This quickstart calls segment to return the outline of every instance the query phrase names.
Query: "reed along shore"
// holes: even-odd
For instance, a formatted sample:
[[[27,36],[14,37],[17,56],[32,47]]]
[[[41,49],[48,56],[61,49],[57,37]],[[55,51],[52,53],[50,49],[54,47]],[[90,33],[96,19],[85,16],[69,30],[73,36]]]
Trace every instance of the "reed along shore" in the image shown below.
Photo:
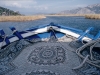
[[[73,16],[78,17],[85,17],[87,19],[100,19],[100,14],[54,14],[52,15],[44,15],[47,16],[68,16],[66,17],[70,16],[75,17]]]
[[[73,16],[71,17],[78,16],[85,16],[85,14],[55,14],[51,15],[44,15],[47,16]]]
[[[90,15],[85,15],[85,18],[90,19],[100,19],[100,14],[88,14]]]
[[[44,15],[35,15],[33,16],[0,16],[0,22],[6,22],[13,21],[11,22],[15,21],[13,22],[18,21],[29,21],[41,19],[46,18]]]

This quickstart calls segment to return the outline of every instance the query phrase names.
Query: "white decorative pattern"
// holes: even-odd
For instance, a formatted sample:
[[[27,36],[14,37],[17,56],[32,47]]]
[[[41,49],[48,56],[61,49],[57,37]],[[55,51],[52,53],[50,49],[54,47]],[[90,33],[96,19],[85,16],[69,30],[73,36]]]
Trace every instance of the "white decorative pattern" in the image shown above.
[[[45,65],[49,65],[53,64],[54,65],[59,63],[63,63],[64,62],[66,57],[65,56],[65,52],[63,48],[59,46],[43,46],[35,48],[29,56],[28,59],[30,62],[41,65],[41,64]]]

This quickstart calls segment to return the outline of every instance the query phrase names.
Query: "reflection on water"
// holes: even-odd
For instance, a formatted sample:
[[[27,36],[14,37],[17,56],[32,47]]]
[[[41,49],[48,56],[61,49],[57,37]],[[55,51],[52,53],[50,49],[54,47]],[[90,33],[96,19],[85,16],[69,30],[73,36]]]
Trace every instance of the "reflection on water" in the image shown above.
[[[17,30],[24,30],[30,28],[34,26],[46,24],[49,24],[51,22],[55,22],[53,23],[64,25],[69,27],[73,27],[79,29],[85,30],[89,27],[94,27],[95,28],[92,33],[92,34],[96,34],[98,31],[99,29],[100,31],[100,27],[99,23],[100,25],[100,20],[96,20],[86,19],[83,17],[63,17],[59,16],[61,17],[57,16],[59,17],[49,17],[39,20],[32,21],[20,22],[0,22],[0,29],[3,29],[4,30],[6,34],[11,34],[11,29],[10,31],[9,27],[12,26],[16,27]]]

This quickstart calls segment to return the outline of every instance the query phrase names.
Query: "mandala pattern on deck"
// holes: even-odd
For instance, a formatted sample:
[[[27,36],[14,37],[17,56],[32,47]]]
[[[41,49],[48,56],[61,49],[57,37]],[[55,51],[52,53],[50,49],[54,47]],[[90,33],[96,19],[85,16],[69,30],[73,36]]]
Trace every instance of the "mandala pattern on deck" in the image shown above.
[[[0,75],[3,75],[9,72],[10,71],[15,69],[16,67],[15,68],[14,63],[12,66],[11,61],[15,58],[16,58],[23,49],[23,48],[27,47],[30,43],[26,41],[23,39],[24,40],[17,41],[12,43],[6,47],[0,50]]]
[[[29,61],[32,63],[38,64],[41,65],[41,64],[45,65],[49,65],[53,64],[53,65],[57,64],[62,63],[65,61],[65,51],[62,47],[58,46],[40,46],[42,47],[38,47],[34,49],[33,49],[32,53],[29,55],[28,60]]]
[[[52,71],[35,71],[33,72],[24,74],[27,75],[59,75],[59,74],[51,72]]]

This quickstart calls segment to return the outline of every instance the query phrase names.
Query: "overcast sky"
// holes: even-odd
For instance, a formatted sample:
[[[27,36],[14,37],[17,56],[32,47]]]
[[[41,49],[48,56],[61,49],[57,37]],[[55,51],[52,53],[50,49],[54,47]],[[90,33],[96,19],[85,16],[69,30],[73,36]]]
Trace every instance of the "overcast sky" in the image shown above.
[[[100,3],[100,0],[0,0],[0,6],[5,7],[12,10],[17,11],[18,11],[22,14],[31,15],[37,13],[56,13],[61,11],[73,9],[79,7],[84,7],[88,5]]]

